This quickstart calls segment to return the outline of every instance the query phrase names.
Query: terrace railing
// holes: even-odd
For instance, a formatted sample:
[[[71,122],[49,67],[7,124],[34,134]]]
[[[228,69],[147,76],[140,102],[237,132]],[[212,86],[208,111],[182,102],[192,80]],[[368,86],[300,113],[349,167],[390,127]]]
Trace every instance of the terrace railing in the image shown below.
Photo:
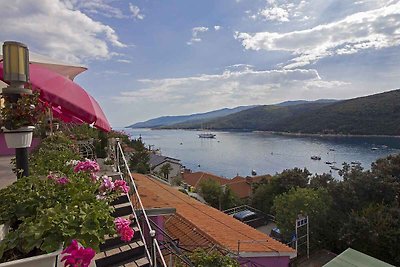
[[[118,138],[116,138],[116,146],[115,150],[116,156],[116,164],[117,170],[121,177],[123,179],[129,184],[132,194],[131,196],[128,195],[135,219],[141,235],[142,240],[145,246],[145,251],[148,258],[151,266],[154,267],[160,266],[167,267],[165,260],[156,237],[156,232],[151,225],[143,205],[134,180],[131,173],[125,156],[121,145]]]

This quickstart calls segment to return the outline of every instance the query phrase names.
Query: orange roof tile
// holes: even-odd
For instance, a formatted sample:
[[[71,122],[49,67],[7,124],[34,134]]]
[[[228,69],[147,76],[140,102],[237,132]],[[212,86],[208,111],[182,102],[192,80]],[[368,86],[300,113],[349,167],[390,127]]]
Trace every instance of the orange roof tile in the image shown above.
[[[138,190],[145,208],[159,208],[172,207],[176,208],[176,213],[192,224],[206,237],[221,246],[234,252],[238,250],[238,242],[240,239],[240,253],[255,255],[278,255],[295,256],[295,250],[273,239],[267,235],[245,224],[218,210],[204,204],[190,197],[167,185],[141,174],[134,174],[135,181],[138,185]]]
[[[234,182],[226,184],[235,194],[237,197],[242,198],[246,198],[250,197],[252,193],[252,189],[251,184],[245,181]]]
[[[221,177],[210,173],[204,172],[195,172],[193,173],[183,173],[183,180],[188,184],[192,186],[197,187],[200,183],[201,181],[210,179],[215,181],[221,185],[228,183],[231,180],[223,177]]]

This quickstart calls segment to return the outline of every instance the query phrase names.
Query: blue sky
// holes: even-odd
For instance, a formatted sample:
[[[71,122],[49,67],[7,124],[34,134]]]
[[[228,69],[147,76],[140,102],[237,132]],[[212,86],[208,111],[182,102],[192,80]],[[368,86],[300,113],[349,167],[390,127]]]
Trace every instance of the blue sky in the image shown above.
[[[295,1],[275,0],[157,0],[128,1],[122,0],[18,0],[12,1],[0,0],[0,7],[3,12],[0,28],[0,41],[16,40],[27,44],[31,51],[68,62],[81,64],[90,68],[74,80],[98,100],[112,125],[118,127],[158,116],[188,114],[241,105],[270,104],[289,100],[331,98],[343,99],[391,90],[400,87],[400,1],[384,0],[299,0]]]

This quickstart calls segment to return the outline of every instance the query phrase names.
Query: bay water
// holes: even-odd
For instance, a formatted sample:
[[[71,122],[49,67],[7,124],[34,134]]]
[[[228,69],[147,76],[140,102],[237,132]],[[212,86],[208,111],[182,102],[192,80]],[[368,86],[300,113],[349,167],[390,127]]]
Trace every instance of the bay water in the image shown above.
[[[343,162],[360,162],[362,167],[369,169],[372,162],[379,158],[392,154],[400,153],[400,138],[394,137],[373,137],[325,136],[301,136],[283,135],[260,132],[211,132],[217,135],[215,139],[198,138],[201,131],[189,130],[166,130],[134,129],[127,128],[122,129],[133,138],[141,137],[145,144],[153,149],[160,149],[162,155],[179,159],[184,166],[194,171],[204,171],[232,179],[235,175],[250,176],[253,169],[258,175],[265,174],[272,174],[296,167],[306,168],[312,173],[330,173],[340,180],[339,174],[329,166],[341,168]],[[322,160],[312,160],[312,156],[319,156]],[[337,162],[330,165],[325,162]]]

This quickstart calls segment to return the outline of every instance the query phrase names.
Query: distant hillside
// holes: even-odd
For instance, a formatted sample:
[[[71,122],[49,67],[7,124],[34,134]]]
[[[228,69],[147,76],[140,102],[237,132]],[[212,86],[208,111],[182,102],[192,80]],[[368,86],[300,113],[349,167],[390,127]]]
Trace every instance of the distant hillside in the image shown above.
[[[302,104],[313,103],[332,103],[337,102],[340,100],[330,99],[318,99],[320,100],[311,101],[303,100],[287,101],[280,103],[274,105],[278,106],[289,106]]]
[[[206,121],[208,129],[254,130],[275,131],[299,133],[319,133],[342,134],[389,135],[400,135],[400,89],[374,95],[335,102],[326,101],[321,103],[315,102],[290,105],[272,105],[260,106],[219,118]],[[202,127],[198,123],[189,122],[173,125],[173,127],[180,128],[198,128]]]
[[[166,126],[193,120],[197,121],[201,121],[225,116],[232,114],[251,108],[255,107],[255,105],[251,106],[241,106],[234,108],[226,108],[218,110],[208,112],[189,115],[175,116],[165,116],[152,119],[148,120],[144,122],[139,122],[126,127],[128,128],[154,128],[164,126]]]

